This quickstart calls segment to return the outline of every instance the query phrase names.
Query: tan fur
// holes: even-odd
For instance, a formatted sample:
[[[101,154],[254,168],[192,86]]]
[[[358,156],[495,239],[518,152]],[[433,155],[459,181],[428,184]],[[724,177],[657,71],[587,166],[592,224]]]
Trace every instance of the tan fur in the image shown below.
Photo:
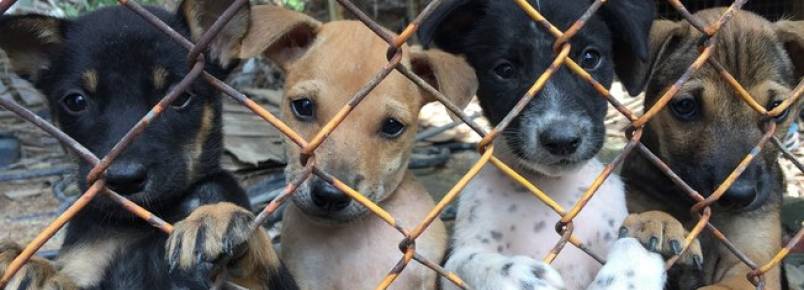
[[[737,248],[742,250],[750,259],[761,265],[771,260],[780,250],[781,238],[780,216],[778,210],[760,215],[752,215],[720,216],[714,222],[720,224],[719,228],[734,244]],[[717,265],[710,263],[705,264],[705,278],[713,283],[712,287],[706,287],[702,289],[724,289],[739,290],[756,288],[746,278],[746,274],[752,270],[724,246],[720,246],[716,253],[709,253],[704,259],[719,259]],[[777,266],[765,275],[766,289],[772,290],[781,289],[781,269]],[[729,219],[729,222],[725,222],[720,219]],[[763,229],[750,231],[745,229]]]
[[[85,71],[82,75],[82,83],[84,87],[85,90],[90,93],[95,93],[97,89],[98,83],[99,83],[97,71],[93,69],[92,69]]]
[[[457,99],[452,100],[456,105],[461,106],[468,104],[477,89],[477,83],[476,76],[473,69],[463,64],[464,60],[459,58],[452,57],[448,54],[444,52],[434,50],[429,52],[423,50],[419,47],[413,47],[411,51],[412,57],[412,65],[419,76],[432,84],[439,84],[439,91],[447,95]],[[450,116],[456,119],[457,117],[450,112]],[[433,101],[436,99],[427,99]]]
[[[287,124],[309,141],[387,62],[386,55],[388,44],[358,21],[339,21],[322,24],[302,14],[271,6],[263,6],[252,9],[252,26],[242,45],[241,57],[263,55],[279,64],[286,72],[285,95],[281,110]],[[392,71],[328,137],[315,153],[317,167],[336,176],[394,215],[398,222],[409,228],[419,223],[434,205],[434,201],[406,169],[413,145],[419,109],[433,98],[397,71]],[[404,237],[376,216],[366,213],[347,223],[328,224],[303,212],[297,202],[290,205],[284,217],[281,256],[303,289],[374,289],[400,258],[398,244]],[[459,105],[465,105],[473,95],[477,85],[474,72],[463,59],[436,51],[423,51],[405,46],[402,62]],[[417,252],[435,263],[440,262],[446,250],[447,238],[443,223],[437,219],[416,243]],[[435,289],[436,273],[412,262],[390,289]],[[306,122],[297,120],[290,109],[292,101],[307,97],[315,103],[315,121]],[[386,118],[393,118],[406,125],[406,131],[393,140],[378,135]],[[290,161],[287,169],[288,179],[293,179],[302,169],[299,159],[300,148],[291,144],[287,151]],[[297,191],[294,202],[304,194]]]
[[[49,19],[38,19],[36,25],[34,26],[36,30],[35,32],[38,36],[42,40],[47,43],[58,43],[63,41],[60,33],[56,30],[50,28],[58,26],[57,20]]]
[[[23,280],[30,279],[30,285],[27,289],[37,290],[44,289],[78,290],[77,286],[67,277],[57,272],[56,268],[47,260],[38,257],[34,257],[28,261],[6,285],[6,289],[18,289]],[[13,243],[0,241],[0,273],[4,273],[8,264],[21,253],[22,248]]]
[[[35,290],[44,289],[48,290],[52,289],[67,290],[77,290],[79,289],[66,277],[59,273],[52,267],[48,261],[39,258],[35,258],[28,262],[7,285],[7,289],[18,289],[26,278],[30,279],[30,283],[28,289]]]
[[[249,15],[250,5],[243,5],[211,42],[209,54],[210,58],[217,61],[224,67],[228,66],[233,60],[237,59],[237,53],[240,49],[240,42],[248,29],[250,20]],[[187,18],[193,42],[198,42],[209,27],[211,27],[222,13],[228,8],[231,3],[230,1],[184,1],[179,9]]]
[[[0,43],[8,44],[2,48],[9,54],[12,66],[18,74],[27,75],[37,80],[39,71],[43,68],[49,67],[50,61],[47,56],[43,51],[35,51],[26,48],[37,45],[46,48],[54,48],[59,46],[63,43],[61,25],[58,20],[41,18],[42,19],[28,19],[17,22],[17,25],[28,28],[26,29],[0,34]],[[19,35],[26,32],[37,36],[36,38],[26,37]]]
[[[275,269],[280,259],[272,248],[273,246],[269,237],[263,230],[259,230],[248,242],[248,253],[243,256],[243,258],[231,265],[229,270],[232,274],[232,282],[252,290],[268,290],[264,282],[269,280],[267,269]]]
[[[298,56],[306,43],[303,43],[310,39],[321,23],[309,16],[299,13],[289,13],[282,9],[271,6],[255,6],[251,10],[252,27],[243,39],[240,54],[241,59],[261,55],[265,55],[284,67],[292,59]]]
[[[213,127],[214,117],[213,109],[210,103],[205,103],[202,114],[200,127],[192,143],[189,144],[189,148],[185,151],[187,152],[189,178],[187,179],[191,182],[194,182],[198,175],[197,160],[200,160],[201,156],[204,152],[203,148],[208,139]],[[205,101],[203,100],[193,100],[196,101]]]
[[[804,22],[800,21],[788,21],[784,20],[775,23],[775,29],[780,41],[784,44],[788,51],[788,54],[794,63],[796,68],[796,75],[800,76],[804,75],[804,58],[800,57],[804,54]]]
[[[687,160],[720,160],[718,166],[733,166],[746,155],[764,133],[757,126],[763,117],[741,100],[734,90],[711,65],[705,65],[681,87],[676,99],[700,93],[702,112],[699,120],[694,123],[679,122],[668,107],[650,121],[643,142],[660,145],[655,153],[672,167]],[[801,79],[802,66],[798,57],[790,54],[804,47],[804,23],[783,21],[773,24],[757,15],[739,11],[716,35],[717,45],[712,58],[722,64],[755,99],[763,107],[788,97],[792,89]],[[715,207],[711,223],[720,229],[737,247],[758,264],[767,263],[781,248],[781,229],[779,215],[782,192],[773,192],[765,204],[754,210],[737,212]],[[646,107],[650,107],[676,80],[675,75],[684,70],[699,53],[695,44],[702,34],[683,21],[675,22],[660,20],[654,23],[651,36],[651,63],[635,70],[650,80],[646,98]],[[625,179],[630,180],[628,196],[629,211],[639,213],[651,210],[667,211],[689,228],[698,220],[688,214],[688,203],[679,189],[677,197],[651,195],[649,184],[662,179],[653,165],[631,158],[623,172]],[[720,242],[706,231],[700,236],[704,259],[704,284],[709,286],[700,289],[754,289],[745,276],[751,270],[740,261]],[[778,151],[769,144],[752,163],[769,169],[762,174],[771,174],[771,182],[784,183],[777,163]],[[793,104],[789,117],[779,124],[775,135],[781,138],[798,114],[798,104]],[[779,267],[774,267],[766,276],[766,289],[781,289]],[[725,10],[711,9],[699,12],[695,15],[708,23],[715,21]],[[732,167],[715,169],[732,170]],[[673,199],[680,201],[667,203]]]
[[[112,235],[111,238],[98,240],[62,250],[62,254],[54,265],[48,261],[38,257],[33,257],[14,277],[7,285],[7,289],[17,289],[25,277],[31,277],[32,286],[26,289],[53,289],[72,290],[96,285],[102,278],[106,269],[115,253],[123,248],[130,237],[123,235]],[[21,248],[7,242],[0,242],[0,272],[6,271],[5,266],[20,253]]]
[[[167,78],[169,75],[168,71],[163,67],[162,66],[158,66],[153,69],[152,79],[154,86],[155,89],[159,90],[164,89],[166,84],[167,84]]]
[[[111,235],[107,238],[103,239],[97,239],[90,243],[82,243],[63,251],[57,262],[62,274],[72,279],[78,287],[89,287],[97,285],[102,279],[106,269],[110,263],[116,252],[122,250],[126,244],[137,237],[122,235]]]

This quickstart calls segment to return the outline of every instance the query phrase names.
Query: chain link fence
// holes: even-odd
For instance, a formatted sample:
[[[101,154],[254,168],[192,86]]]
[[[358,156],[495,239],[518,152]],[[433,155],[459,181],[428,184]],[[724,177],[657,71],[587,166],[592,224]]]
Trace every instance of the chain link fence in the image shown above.
[[[167,234],[174,227],[147,210],[106,187],[103,173],[126,147],[186,89],[192,81],[201,78],[275,127],[291,141],[290,146],[300,146],[305,172],[295,180],[289,181],[283,192],[262,210],[251,227],[255,230],[292,195],[297,187],[313,174],[322,178],[362,205],[406,237],[400,242],[401,257],[376,288],[387,289],[410,263],[415,261],[428,267],[461,288],[470,289],[458,276],[443,269],[437,261],[430,261],[416,253],[416,240],[457,196],[484,165],[491,164],[523,186],[562,217],[556,227],[560,240],[544,259],[549,264],[568,243],[594,256],[573,233],[573,221],[603,183],[625,159],[628,154],[642,154],[686,193],[697,202],[690,210],[699,217],[686,240],[685,246],[707,229],[753,270],[745,276],[759,289],[764,289],[764,274],[777,265],[804,236],[803,228],[770,261],[752,261],[709,221],[712,213],[710,206],[720,198],[765,146],[775,146],[803,172],[804,168],[774,135],[777,129],[772,119],[796,103],[804,92],[803,80],[783,103],[769,111],[765,109],[711,56],[717,43],[714,37],[720,29],[748,0],[736,0],[716,22],[707,25],[692,15],[679,0],[668,0],[667,4],[703,34],[699,56],[678,81],[659,98],[655,105],[641,115],[634,113],[615,99],[606,88],[568,56],[571,48],[569,41],[606,1],[595,0],[582,17],[564,32],[556,28],[525,0],[512,0],[538,24],[555,38],[552,64],[536,80],[508,115],[495,127],[487,131],[474,122],[442,94],[400,62],[404,53],[401,48],[415,33],[420,25],[443,0],[436,0],[429,3],[418,16],[397,35],[387,32],[373,19],[349,0],[338,0],[339,4],[388,43],[388,62],[374,77],[352,96],[351,100],[311,140],[305,140],[277,117],[246,96],[204,71],[204,60],[202,53],[222,28],[249,0],[236,0],[195,45],[132,0],[119,0],[119,4],[139,15],[189,50],[188,59],[193,61],[190,72],[120,140],[107,156],[98,157],[52,124],[10,99],[0,99],[0,106],[39,127],[56,138],[80,158],[94,165],[87,178],[90,186],[79,198],[27,245],[8,267],[0,279],[0,288],[4,287],[28,260],[60,229],[99,194],[106,195],[129,211]],[[315,151],[338,126],[390,72],[394,69],[431,94],[483,138],[476,148],[482,156],[447,193],[418,225],[402,225],[388,212],[332,175],[316,167]],[[629,141],[617,157],[605,167],[575,205],[570,208],[562,208],[544,192],[494,155],[493,141],[543,88],[548,80],[562,65],[587,82],[631,123],[625,134]],[[690,187],[661,160],[639,141],[645,125],[664,108],[693,73],[706,65],[713,65],[747,105],[768,120],[763,124],[764,136],[714,192],[705,197]],[[4,13],[15,1],[0,1],[0,14]],[[672,267],[679,256],[668,258],[667,267]],[[224,283],[216,283],[216,288]]]

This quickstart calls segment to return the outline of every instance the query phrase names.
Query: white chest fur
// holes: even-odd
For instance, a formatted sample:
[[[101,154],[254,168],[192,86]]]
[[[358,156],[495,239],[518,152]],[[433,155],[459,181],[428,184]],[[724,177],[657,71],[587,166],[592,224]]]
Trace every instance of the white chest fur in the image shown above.
[[[303,290],[366,290],[375,289],[403,256],[399,250],[399,243],[404,239],[403,235],[376,216],[370,214],[347,224],[339,225],[323,225],[312,221],[294,205],[290,205],[285,212],[283,228],[281,256]],[[393,195],[381,204],[400,223],[407,228],[411,228],[421,222],[434,205],[433,201],[423,188],[408,178]],[[389,289],[394,290],[433,290],[436,284],[436,273],[416,261],[409,264]],[[442,222],[437,219],[416,241],[416,249],[417,253],[436,263],[442,260],[447,244],[446,231]]]
[[[544,258],[560,238],[553,228],[560,219],[559,215],[495,167],[488,164],[461,194],[453,243],[455,252],[462,248],[508,256],[525,256],[540,260]],[[605,257],[609,247],[616,239],[619,226],[627,214],[623,184],[614,174],[604,184],[574,220],[574,233],[598,255]],[[573,206],[604,167],[596,160],[592,160],[578,171],[561,177],[524,176],[568,211]],[[567,282],[567,289],[584,289],[592,280],[600,267],[599,263],[580,250],[568,244],[552,264]],[[486,288],[474,286],[479,289]]]

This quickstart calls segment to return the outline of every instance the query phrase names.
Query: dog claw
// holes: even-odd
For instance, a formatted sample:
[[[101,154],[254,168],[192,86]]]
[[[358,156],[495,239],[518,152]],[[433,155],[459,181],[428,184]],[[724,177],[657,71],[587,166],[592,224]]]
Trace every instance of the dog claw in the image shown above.
[[[703,259],[702,257],[698,255],[694,255],[692,258],[694,266],[695,266],[697,270],[702,271],[703,269]]]
[[[666,213],[659,211],[650,211],[642,213],[629,215],[625,220],[620,231],[620,238],[631,236],[640,241],[648,250],[659,253],[665,257],[677,255],[681,255],[679,262],[684,265],[695,266],[696,262],[702,264],[700,245],[698,240],[696,239],[689,245],[687,251],[684,251],[684,241],[688,233],[680,222],[672,216]],[[699,256],[699,261],[694,260],[692,256]]]
[[[628,229],[624,226],[619,229],[619,234],[618,238],[624,238],[628,236]]]
[[[195,246],[194,253],[195,261],[206,261],[205,249],[204,248],[207,241],[207,230],[205,224],[201,224],[196,230],[197,231],[195,239]]]
[[[677,240],[671,240],[670,243],[671,250],[672,250],[674,255],[678,255],[681,254],[682,250],[683,250],[679,241]]]
[[[169,239],[168,244],[168,252],[169,254],[167,258],[169,268],[168,271],[172,274],[178,267],[178,263],[181,254],[180,250],[182,247],[182,239],[177,239],[173,240]],[[182,234],[175,231],[172,235],[181,236]]]
[[[651,237],[649,240],[648,250],[655,252],[657,248],[658,244],[659,241],[657,237]]]

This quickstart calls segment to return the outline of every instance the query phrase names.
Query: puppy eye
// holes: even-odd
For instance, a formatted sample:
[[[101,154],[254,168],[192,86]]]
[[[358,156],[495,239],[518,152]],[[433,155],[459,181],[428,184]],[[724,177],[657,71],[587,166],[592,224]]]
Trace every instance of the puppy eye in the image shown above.
[[[581,54],[580,58],[579,63],[581,67],[587,70],[594,70],[598,68],[602,62],[602,58],[600,53],[597,49],[593,48],[586,48]]]
[[[295,100],[291,102],[291,108],[293,113],[297,119],[305,121],[314,119],[315,104],[308,98],[303,98],[301,99]]]
[[[786,108],[782,113],[775,117],[774,116],[774,120],[778,123],[782,122],[786,119],[789,114],[790,110],[790,107]],[[775,100],[777,101],[773,101],[768,109],[771,110],[777,107],[783,103],[783,100]]]
[[[512,64],[506,60],[504,60],[500,62],[494,67],[494,71],[497,76],[503,79],[508,79],[512,78],[515,74],[515,70]]]
[[[191,92],[190,91],[186,91],[179,96],[171,103],[171,107],[175,109],[180,111],[187,108],[192,102],[192,99],[193,101],[195,95]]]
[[[385,137],[391,139],[395,138],[401,135],[404,131],[406,127],[404,124],[397,120],[392,118],[387,118],[384,122],[381,129],[381,134]]]
[[[88,109],[89,103],[88,99],[82,94],[78,93],[70,93],[62,98],[61,101],[63,108],[72,114],[80,114],[84,112]]]
[[[699,110],[699,106],[697,102],[694,98],[684,98],[677,100],[673,101],[670,105],[670,109],[675,116],[682,120],[690,120],[697,116]]]

